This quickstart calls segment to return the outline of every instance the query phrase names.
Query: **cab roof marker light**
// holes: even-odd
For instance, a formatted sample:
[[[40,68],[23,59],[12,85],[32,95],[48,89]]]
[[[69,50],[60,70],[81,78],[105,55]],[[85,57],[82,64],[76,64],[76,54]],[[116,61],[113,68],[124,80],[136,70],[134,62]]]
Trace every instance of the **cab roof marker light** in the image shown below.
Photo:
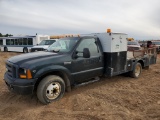
[[[62,35],[54,35],[49,37],[52,39],[58,39],[68,37],[77,37],[75,36],[80,37],[80,35],[78,34],[70,34],[66,35],[68,34],[64,34]]]
[[[107,33],[111,33],[111,29],[107,29]]]
[[[134,38],[127,38],[128,41],[134,41]]]

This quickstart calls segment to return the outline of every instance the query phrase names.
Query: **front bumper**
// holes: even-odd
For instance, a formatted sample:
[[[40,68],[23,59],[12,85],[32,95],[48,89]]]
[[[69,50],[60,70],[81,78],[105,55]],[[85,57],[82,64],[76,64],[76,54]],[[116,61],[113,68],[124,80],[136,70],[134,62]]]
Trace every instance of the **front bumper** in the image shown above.
[[[36,82],[37,79],[28,79],[30,80],[26,79],[21,79],[13,78],[9,76],[5,73],[4,78],[4,80],[6,84],[7,85],[9,90],[18,94],[27,95],[28,94],[32,94],[34,90],[34,86]]]

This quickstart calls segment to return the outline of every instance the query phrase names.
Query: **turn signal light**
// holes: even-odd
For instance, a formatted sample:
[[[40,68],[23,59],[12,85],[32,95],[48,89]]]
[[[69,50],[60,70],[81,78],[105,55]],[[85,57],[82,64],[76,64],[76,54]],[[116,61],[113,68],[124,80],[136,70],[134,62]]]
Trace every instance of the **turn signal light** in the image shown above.
[[[20,75],[20,78],[25,79],[28,77],[25,75]]]
[[[28,69],[26,72],[26,74],[20,74],[20,78],[25,79],[32,79],[32,75],[30,70]]]
[[[27,73],[27,78],[30,79],[32,78],[31,72],[28,68]]]

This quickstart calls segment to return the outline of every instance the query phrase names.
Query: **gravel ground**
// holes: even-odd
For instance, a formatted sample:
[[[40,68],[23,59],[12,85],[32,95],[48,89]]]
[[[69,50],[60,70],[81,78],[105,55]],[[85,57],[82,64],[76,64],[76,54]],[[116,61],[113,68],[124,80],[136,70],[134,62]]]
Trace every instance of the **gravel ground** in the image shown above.
[[[19,95],[9,92],[3,80],[3,76],[5,71],[5,60],[12,56],[19,54],[20,53],[7,52],[9,53],[0,52],[0,97],[0,119],[3,120],[44,120],[42,119],[51,120],[90,120],[88,119],[95,120],[160,120],[160,55],[158,55],[157,64],[151,66],[149,70],[143,70],[141,76],[137,79],[132,78],[122,75],[116,76],[109,79],[107,78],[101,78],[101,80],[85,85],[83,85],[73,88],[71,92],[65,94],[63,98],[55,102],[48,105],[44,105],[40,103],[35,95],[29,95],[25,96]]]

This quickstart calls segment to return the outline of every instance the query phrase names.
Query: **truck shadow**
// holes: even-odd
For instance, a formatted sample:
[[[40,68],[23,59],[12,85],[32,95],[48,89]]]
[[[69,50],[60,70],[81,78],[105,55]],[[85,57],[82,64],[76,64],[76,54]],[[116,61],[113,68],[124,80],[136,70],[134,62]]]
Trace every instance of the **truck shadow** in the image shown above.
[[[111,78],[105,78],[103,77],[99,79],[101,80],[97,80],[77,85],[72,88],[71,92],[65,92],[65,93],[62,99],[68,99],[78,94],[83,94],[83,92],[88,91],[90,91],[92,89],[97,89],[97,90],[101,87],[106,87],[106,89],[109,88],[116,86],[121,82],[127,82],[129,80],[133,80],[132,78],[128,77],[125,75],[119,75]],[[6,88],[0,95],[0,104],[16,105],[17,104],[21,106],[22,104],[22,106],[26,105],[32,107],[41,106],[44,105],[40,102],[39,101],[36,95],[36,93],[34,93],[31,95],[19,95],[11,92]],[[57,101],[58,102],[61,100]]]

